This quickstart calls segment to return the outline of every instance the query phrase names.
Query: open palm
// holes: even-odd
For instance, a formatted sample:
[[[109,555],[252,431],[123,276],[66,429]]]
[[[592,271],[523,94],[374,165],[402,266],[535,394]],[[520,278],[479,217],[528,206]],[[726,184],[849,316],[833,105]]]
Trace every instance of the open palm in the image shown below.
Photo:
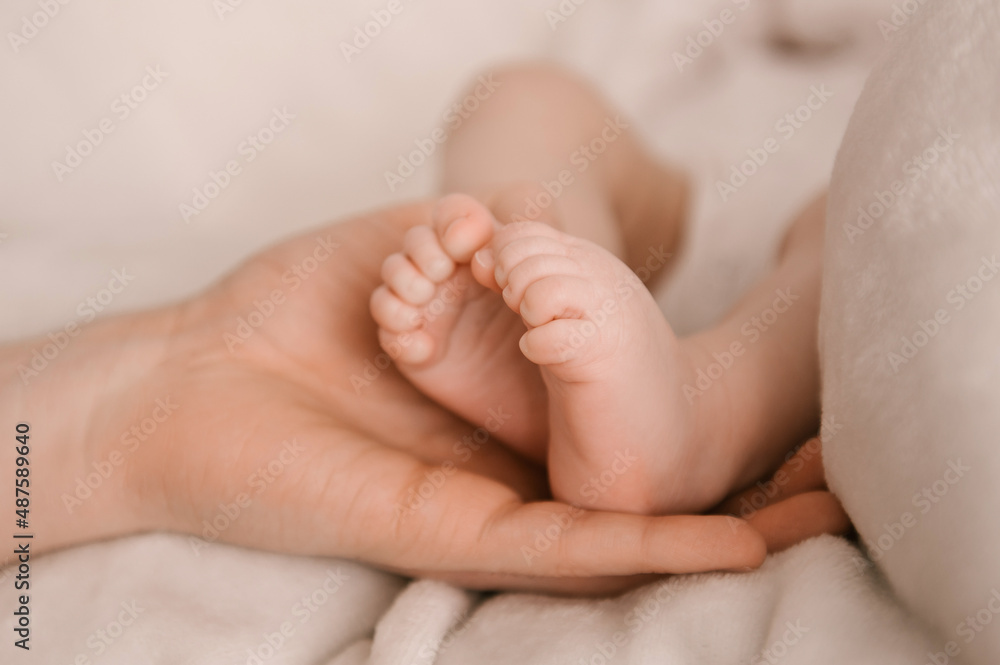
[[[744,522],[722,515],[657,517],[586,511],[548,499],[544,473],[486,437],[486,429],[464,422],[423,396],[395,371],[379,347],[367,306],[383,258],[398,248],[407,227],[428,221],[429,205],[415,204],[356,219],[295,238],[252,259],[208,292],[179,306],[144,315],[168,320],[170,333],[146,371],[115,374],[89,420],[83,455],[103,460],[123,445],[124,433],[157,401],[167,399],[170,413],[125,454],[125,462],[103,506],[118,505],[120,531],[168,529],[192,534],[195,549],[219,541],[278,551],[357,558],[389,570],[438,577],[482,588],[539,588],[561,591],[606,591],[637,583],[637,575],[748,568],[759,565],[766,552],[765,537]],[[760,511],[771,543],[789,539],[774,535],[776,516],[800,517],[803,504],[825,516],[795,537],[843,526],[829,494],[816,494],[791,513]],[[118,323],[132,331],[143,327],[132,318]]]

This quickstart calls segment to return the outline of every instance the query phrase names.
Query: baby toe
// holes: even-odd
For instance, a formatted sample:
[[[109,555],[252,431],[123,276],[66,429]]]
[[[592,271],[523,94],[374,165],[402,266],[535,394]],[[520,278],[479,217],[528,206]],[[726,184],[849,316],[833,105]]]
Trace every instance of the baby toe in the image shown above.
[[[380,328],[393,332],[402,332],[412,330],[417,327],[419,320],[419,309],[403,301],[385,286],[381,285],[373,292],[370,302],[370,308],[373,318]]]
[[[503,291],[503,295],[508,304],[521,301],[527,288],[532,284],[546,277],[563,276],[569,276],[580,277],[584,275],[578,263],[572,259],[565,256],[546,254],[536,254],[525,259],[512,268],[506,278],[506,285]]]
[[[559,319],[540,327],[534,328],[526,332],[519,340],[519,347],[522,353],[528,360],[537,365],[554,365],[564,363],[575,359],[580,355],[586,339],[580,329],[585,322],[574,319]]]
[[[493,236],[495,221],[486,207],[472,197],[464,194],[451,194],[440,199],[432,214],[435,230],[445,252],[457,263],[468,263],[475,252],[487,244]]]
[[[496,264],[493,251],[490,247],[486,247],[476,252],[472,258],[470,266],[474,279],[483,286],[499,294],[502,289],[497,282],[495,276]]]
[[[567,276],[551,276],[540,279],[526,288],[517,310],[526,324],[531,327],[538,327],[557,319],[570,318],[580,318],[586,313],[588,304],[592,297],[593,291],[591,284],[585,279]]]
[[[506,287],[511,273],[518,265],[530,258],[538,255],[557,256],[566,256],[570,253],[568,246],[554,238],[542,236],[526,236],[517,238],[504,244],[495,243],[493,248],[495,259],[495,277],[498,284],[502,287]]]
[[[421,225],[409,229],[404,238],[404,253],[418,269],[429,279],[434,282],[439,283],[451,276],[455,269],[455,263],[444,250],[435,231],[429,226]]]
[[[381,276],[386,285],[398,296],[404,301],[412,305],[423,305],[432,298],[436,288],[434,283],[421,274],[419,270],[403,254],[392,254],[383,262]]]
[[[381,346],[389,356],[399,363],[417,365],[427,362],[433,356],[434,348],[434,339],[428,334],[419,330],[411,332],[395,333],[380,329],[378,332],[379,342]]]

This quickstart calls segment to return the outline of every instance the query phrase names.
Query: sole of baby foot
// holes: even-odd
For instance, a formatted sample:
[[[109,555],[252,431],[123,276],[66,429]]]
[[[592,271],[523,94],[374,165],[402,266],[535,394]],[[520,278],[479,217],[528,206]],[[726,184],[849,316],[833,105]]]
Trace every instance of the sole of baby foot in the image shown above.
[[[395,360],[398,370],[426,395],[535,462],[544,462],[548,431],[545,388],[537,367],[525,359],[516,345],[525,330],[522,321],[507,308],[499,295],[474,280],[470,263],[473,254],[489,243],[498,225],[486,208],[472,197],[456,194],[443,197],[432,212],[432,225],[412,227],[406,234],[402,251],[386,258],[382,271],[383,284],[372,293],[371,312],[379,328],[379,340],[384,350]],[[485,441],[475,441],[476,448]]]
[[[540,224],[529,222],[500,228],[485,259],[493,262],[491,288],[499,288],[507,305],[523,319],[526,330],[518,345],[526,357],[539,366],[549,394],[549,475],[555,498],[591,508],[640,513],[673,513],[704,509],[713,504],[723,482],[712,473],[711,454],[699,426],[701,406],[688,402],[683,386],[694,380],[695,361],[673,333],[648,290],[626,265],[601,247]]]

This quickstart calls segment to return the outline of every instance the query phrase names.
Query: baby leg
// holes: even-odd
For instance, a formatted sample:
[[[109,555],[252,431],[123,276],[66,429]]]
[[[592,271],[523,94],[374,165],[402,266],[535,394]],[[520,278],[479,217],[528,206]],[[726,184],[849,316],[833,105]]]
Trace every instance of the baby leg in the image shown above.
[[[384,348],[396,357],[397,367],[426,394],[473,423],[484,424],[502,408],[508,417],[496,436],[535,461],[545,461],[549,430],[546,389],[538,368],[520,353],[517,342],[526,331],[522,320],[498,298],[470,279],[469,259],[502,226],[516,220],[538,220],[592,242],[632,265],[645,264],[652,255],[660,268],[668,268],[680,242],[687,195],[686,180],[677,172],[656,162],[642,150],[627,121],[580,81],[553,67],[530,66],[483,76],[472,93],[493,90],[474,112],[466,113],[445,144],[443,190],[470,193],[487,204],[489,212],[459,196],[444,197],[435,211],[433,226],[412,229],[401,252],[388,258],[382,272],[386,283],[373,294],[372,307]]]

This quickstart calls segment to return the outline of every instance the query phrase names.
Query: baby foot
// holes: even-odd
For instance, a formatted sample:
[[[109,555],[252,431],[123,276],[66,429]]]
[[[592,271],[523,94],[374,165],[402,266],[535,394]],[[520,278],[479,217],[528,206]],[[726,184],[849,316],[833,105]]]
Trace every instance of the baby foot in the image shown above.
[[[683,396],[682,386],[694,380],[695,361],[679,343],[648,290],[625,264],[601,247],[542,224],[527,222],[499,228],[489,248],[479,251],[473,261],[491,269],[475,271],[484,284],[502,292],[503,301],[521,317],[527,330],[518,343],[525,357],[540,366],[549,396],[549,474],[554,497],[574,504],[609,510],[645,513],[683,512],[708,508],[725,495],[725,478],[714,470],[710,441],[703,440],[698,416]]]
[[[497,223],[486,208],[470,196],[455,194],[443,197],[432,212],[432,226],[415,226],[406,233],[403,251],[390,256],[382,264],[382,284],[372,294],[370,308],[378,327],[380,345],[395,361],[397,368],[423,393],[470,422],[487,428],[492,434],[532,460],[544,462],[548,429],[545,387],[538,369],[521,355],[516,343],[526,329],[518,316],[511,312],[497,295],[473,280],[469,264],[472,255],[492,239]]]

